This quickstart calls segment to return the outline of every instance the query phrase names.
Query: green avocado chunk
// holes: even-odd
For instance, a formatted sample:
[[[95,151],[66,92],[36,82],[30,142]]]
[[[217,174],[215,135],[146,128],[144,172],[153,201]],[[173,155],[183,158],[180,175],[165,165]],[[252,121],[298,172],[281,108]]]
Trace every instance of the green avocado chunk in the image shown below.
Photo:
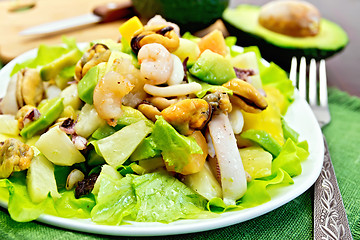
[[[263,27],[258,22],[258,18],[260,10],[260,6],[249,5],[243,4],[234,9],[226,9],[223,14],[223,20],[230,34],[237,37],[237,44],[241,46],[251,46],[255,45],[259,47],[262,55],[266,60],[274,62],[287,70],[290,66],[291,58],[294,56],[299,57],[304,56],[308,58],[314,58],[317,60],[323,59],[331,56],[342,50],[348,43],[348,37],[345,31],[338,25],[326,19],[321,19],[320,26],[320,30],[318,34],[312,37],[293,37],[274,32]]]
[[[40,113],[41,114],[39,118],[23,128],[20,133],[21,136],[27,139],[31,138],[33,136],[39,132],[47,128],[60,116],[63,111],[64,107],[62,98],[55,98],[47,100],[43,105],[42,103],[40,108],[39,109]]]
[[[99,79],[104,75],[106,66],[106,63],[101,63],[91,68],[79,82],[78,85],[78,90],[79,98],[83,101],[89,104],[93,104],[93,93]]]
[[[282,148],[280,144],[269,134],[266,131],[262,130],[250,129],[240,134],[242,138],[250,140],[256,143],[263,148],[269,152],[275,157],[277,157],[280,153]]]
[[[82,56],[82,52],[78,49],[74,49],[46,65],[41,68],[40,73],[41,77],[43,81],[48,81],[55,78],[61,71],[63,69],[70,66],[75,65]]]
[[[195,63],[189,70],[191,74],[203,81],[212,84],[219,85],[223,84],[232,79],[237,77],[236,76],[235,72],[230,62],[222,56],[209,50],[205,50],[200,56],[198,60]]]

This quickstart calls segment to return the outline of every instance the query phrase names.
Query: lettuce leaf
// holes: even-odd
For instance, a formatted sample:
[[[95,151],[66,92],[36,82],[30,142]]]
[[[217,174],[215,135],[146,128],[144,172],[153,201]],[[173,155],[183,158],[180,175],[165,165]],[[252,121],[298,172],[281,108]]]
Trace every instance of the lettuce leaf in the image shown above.
[[[91,209],[95,205],[95,201],[93,197],[85,197],[78,199],[76,199],[73,191],[65,191],[61,193],[61,197],[57,199],[53,199],[49,193],[48,197],[43,201],[36,204],[32,202],[28,193],[26,183],[26,177],[25,172],[14,173],[10,179],[0,179],[0,194],[7,190],[8,194],[8,199],[2,199],[8,201],[8,210],[12,219],[19,222],[26,222],[34,220],[44,213],[62,217],[89,218]]]
[[[296,143],[289,137],[283,146],[278,156],[273,160],[272,169],[272,175],[264,178],[255,179],[248,183],[245,195],[237,201],[236,205],[226,206],[222,199],[216,198],[210,200],[207,205],[207,210],[214,212],[219,213],[236,209],[237,210],[257,206],[271,200],[271,197],[268,191],[271,185],[271,188],[290,185],[294,183],[292,177],[300,175],[302,170],[301,165],[301,161],[305,160],[309,155],[307,141]]]
[[[0,179],[0,188],[4,188],[8,190],[9,195],[8,204],[8,211],[12,219],[19,222],[25,222],[34,220],[39,217],[42,213],[46,212],[50,214],[56,215],[56,211],[53,206],[53,201],[50,195],[43,201],[37,204],[33,203],[30,198],[28,194],[25,179],[25,173],[22,172],[14,174],[10,179]]]
[[[11,76],[18,72],[20,70],[26,67],[31,68],[36,68],[36,67],[45,65],[55,60],[64,54],[68,53],[72,50],[77,48],[76,42],[74,38],[70,38],[64,37],[62,39],[65,44],[65,46],[53,45],[55,46],[49,45],[41,44],[38,49],[37,56],[22,63],[17,63],[14,67],[10,75]],[[71,69],[68,70],[71,72]],[[62,73],[65,74],[67,73]]]
[[[294,183],[292,179],[289,174],[285,171],[279,167],[271,177],[263,179],[256,179],[252,181],[248,184],[248,189],[244,196],[240,200],[238,205],[245,208],[255,207],[254,206],[260,205],[271,200],[271,196],[267,190],[267,187],[271,185],[281,186],[290,185]]]
[[[271,200],[271,197],[268,191],[269,186],[277,187],[289,185],[293,184],[293,180],[287,172],[282,169],[278,169],[273,175],[266,178],[260,179],[255,179],[248,183],[247,190],[245,194],[242,198],[237,201],[236,205],[226,206],[222,199],[218,198],[214,198],[209,201],[207,205],[208,210],[212,212],[220,213],[233,210],[239,210],[243,209],[257,206],[262,204]]]
[[[244,49],[243,53],[252,52],[254,52],[257,58],[258,68],[259,66],[259,70],[260,74],[264,69],[268,68],[263,64],[264,63],[260,60],[262,59],[260,51],[258,47],[256,46],[250,46],[248,47],[244,47]]]
[[[113,225],[120,225],[122,222],[124,217],[131,215],[135,206],[136,202],[136,197],[132,186],[132,182],[134,175],[129,175],[119,180],[113,180],[109,175],[104,174],[101,179],[99,193],[98,192],[97,202],[91,212],[91,217],[94,222],[102,224]]]
[[[152,121],[147,118],[138,110],[128,106],[124,106],[124,104],[121,108],[123,112],[121,117],[118,119],[116,129],[118,130],[122,127],[127,126],[140,121],[143,120],[144,120],[147,126],[152,128],[154,124],[153,123]]]
[[[199,42],[201,38],[198,37],[193,35],[189,32],[185,32],[182,36],[182,38],[193,41],[193,42],[197,43]]]
[[[156,172],[145,174],[140,176],[129,174],[120,180],[114,180],[105,175],[101,180],[99,192],[96,205],[93,209],[91,213],[93,221],[102,224],[118,225],[123,223],[122,220],[134,220],[142,222],[161,222],[168,223],[183,218],[208,217],[215,216],[205,210],[206,200],[179,181],[165,172]]]
[[[151,136],[154,141],[156,148],[160,150],[164,160],[170,166],[174,166],[176,171],[180,171],[188,164],[188,160],[190,155],[195,153],[202,154],[202,149],[197,143],[194,138],[184,136],[180,134],[160,115],[155,123]]]
[[[289,105],[293,102],[293,98],[294,88],[291,81],[289,80],[286,72],[277,65],[275,63],[271,62],[269,67],[263,69],[260,73],[260,75],[263,85],[270,85],[278,89],[285,96],[287,100]]]
[[[161,156],[161,153],[159,149],[158,150],[151,134],[149,137],[145,138],[135,150],[131,156],[130,155],[130,160],[133,161],[137,161]]]
[[[90,214],[91,210],[95,205],[95,199],[93,195],[91,194],[87,195],[86,197],[84,196],[78,199],[75,198],[75,194],[73,189],[72,191],[65,191],[61,192],[61,196],[60,198],[55,200],[54,203],[55,208],[59,217],[70,218],[74,217],[79,218],[90,218]]]
[[[298,133],[293,129],[289,126],[284,118],[281,118],[282,127],[284,135],[284,139],[286,140],[286,139],[290,138],[296,143],[298,142],[299,134],[300,133]]]
[[[302,170],[301,165],[301,161],[306,160],[309,155],[309,153],[307,147],[307,142],[304,142],[297,144],[290,138],[289,137],[283,146],[281,151],[279,155],[273,160],[272,167],[272,172],[276,172],[280,168],[287,172],[291,177],[293,177],[301,174]]]
[[[201,217],[201,215],[210,216],[210,213],[205,212],[206,200],[175,178],[165,173],[157,172],[155,173],[143,175],[133,180],[133,184],[137,198],[137,207],[136,205],[137,212],[136,221],[146,222],[150,221],[163,222],[167,223],[184,218],[194,218]]]

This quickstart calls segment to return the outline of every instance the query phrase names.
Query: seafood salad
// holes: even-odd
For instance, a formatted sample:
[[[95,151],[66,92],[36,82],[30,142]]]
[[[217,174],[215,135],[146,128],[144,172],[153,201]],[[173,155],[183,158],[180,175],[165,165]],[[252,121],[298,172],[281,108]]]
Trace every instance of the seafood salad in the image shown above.
[[[15,65],[6,92],[0,103],[0,200],[7,201],[9,214],[15,221],[32,221],[44,213],[65,218],[85,218],[102,225],[119,225],[131,222],[154,222],[169,223],[180,219],[213,218],[224,212],[257,206],[271,200],[266,186],[283,187],[293,183],[293,178],[301,173],[301,164],[309,155],[307,141],[299,141],[299,134],[290,127],[283,117],[293,100],[293,87],[285,71],[273,63],[264,63],[257,47],[241,48],[235,45],[236,37],[225,37],[217,29],[200,38],[187,33],[180,35],[179,27],[156,15],[145,26],[135,16],[120,26],[121,40],[102,39],[83,44],[76,44],[75,40],[63,37],[64,44],[60,46],[40,45],[36,57]]]

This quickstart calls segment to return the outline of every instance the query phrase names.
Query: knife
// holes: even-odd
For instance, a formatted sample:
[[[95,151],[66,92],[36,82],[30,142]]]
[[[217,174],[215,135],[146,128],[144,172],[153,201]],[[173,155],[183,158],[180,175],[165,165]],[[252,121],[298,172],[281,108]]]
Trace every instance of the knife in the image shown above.
[[[18,33],[21,35],[44,35],[48,34],[57,33],[65,30],[69,30],[96,23],[104,23],[113,21],[134,15],[134,12],[131,1],[125,1],[127,2],[115,3],[108,3],[104,5],[100,5],[94,8],[93,12],[83,15],[75,17],[47,23],[35,26],[24,30]]]
[[[349,226],[347,217],[342,200],[341,194],[337,182],[330,156],[327,144],[324,137],[325,152],[324,161],[322,169],[319,177],[315,183],[314,188],[314,240],[323,239],[334,239],[349,240],[353,239]]]

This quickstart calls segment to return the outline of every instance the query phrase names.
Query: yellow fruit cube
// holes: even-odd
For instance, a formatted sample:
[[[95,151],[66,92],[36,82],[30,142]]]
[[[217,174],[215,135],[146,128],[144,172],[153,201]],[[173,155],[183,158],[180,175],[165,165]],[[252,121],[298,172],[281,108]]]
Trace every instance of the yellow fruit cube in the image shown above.
[[[268,103],[268,107],[260,113],[248,113],[243,111],[244,123],[243,131],[250,129],[264,130],[270,134],[280,145],[284,145],[284,139],[281,121],[281,114],[280,109],[278,103],[274,101],[277,97],[272,95],[273,91],[266,91],[265,89],[267,95],[266,99]],[[239,137],[237,137],[238,143],[241,147],[251,146],[245,142]]]
[[[120,26],[119,29],[121,35],[123,39],[125,39],[129,44],[130,42],[132,37],[135,32],[143,27],[143,25],[139,19],[138,17],[134,16]]]

